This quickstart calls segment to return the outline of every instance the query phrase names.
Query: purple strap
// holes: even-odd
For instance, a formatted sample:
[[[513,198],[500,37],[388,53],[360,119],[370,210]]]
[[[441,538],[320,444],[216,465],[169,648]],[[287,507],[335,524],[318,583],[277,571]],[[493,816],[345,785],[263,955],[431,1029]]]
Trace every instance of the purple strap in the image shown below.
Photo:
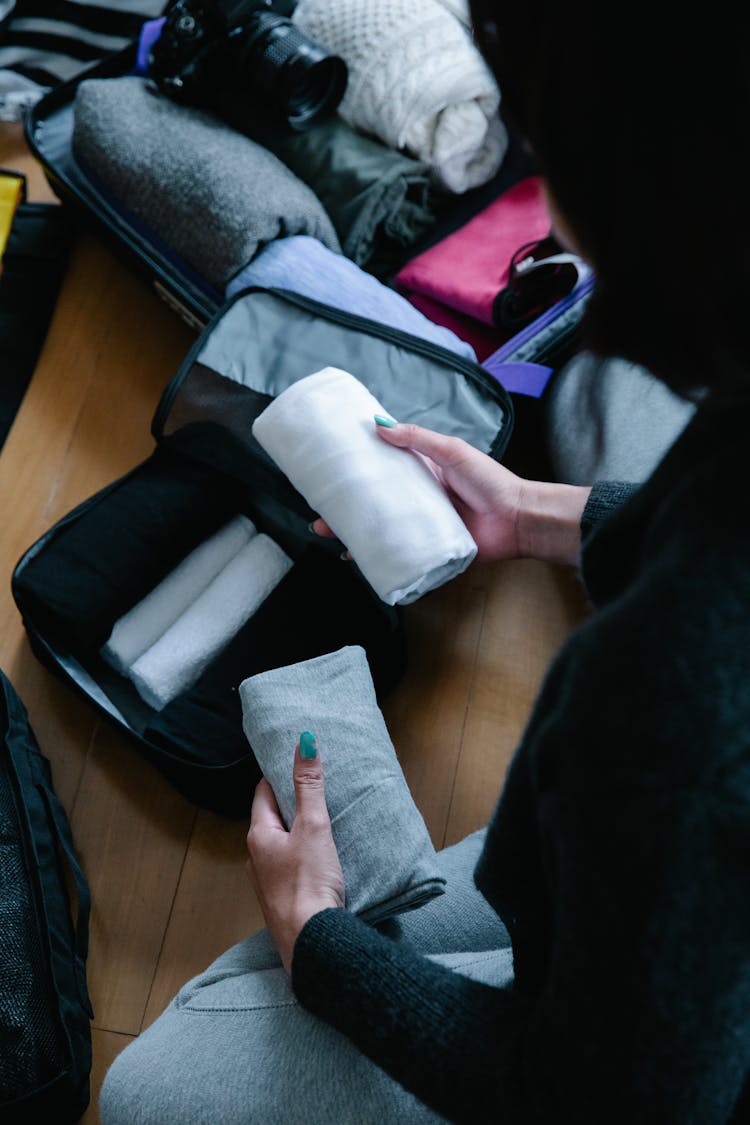
[[[497,357],[499,353],[494,353],[483,360],[482,367],[502,384],[508,392],[522,394],[537,398],[541,396],[554,369],[546,366],[529,362],[505,362]]]
[[[147,77],[149,73],[149,52],[160,36],[166,17],[161,17],[156,19],[147,21],[142,25],[137,48],[136,63],[133,71],[133,75]]]

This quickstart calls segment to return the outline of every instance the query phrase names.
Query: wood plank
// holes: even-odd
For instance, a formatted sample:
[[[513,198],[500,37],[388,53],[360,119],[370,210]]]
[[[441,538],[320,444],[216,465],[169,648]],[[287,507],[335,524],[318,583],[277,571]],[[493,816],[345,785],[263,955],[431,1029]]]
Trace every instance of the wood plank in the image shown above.
[[[88,755],[72,818],[72,830],[81,862],[90,884],[92,903],[89,956],[87,972],[96,1028],[137,1034],[141,1025],[197,810],[168,783],[124,735],[102,722]]]
[[[4,659],[9,623],[16,618],[8,594],[11,571],[17,559],[47,526],[46,510],[60,473],[60,466],[69,454],[91,375],[90,365],[85,358],[90,339],[90,323],[107,307],[93,298],[83,304],[68,285],[64,285],[36,371],[0,455],[0,500],[6,525],[2,553],[2,586],[0,644],[0,659]],[[99,293],[107,293],[107,276],[103,273]]]
[[[195,334],[173,313],[141,279],[110,259],[107,263],[109,282],[105,298],[109,316],[99,318],[100,332],[92,339],[76,341],[57,363],[59,379],[72,375],[67,365],[86,363],[90,369],[86,395],[75,427],[70,454],[64,459],[45,513],[51,523],[95,491],[131,469],[151,453],[156,446],[149,430],[158,401],[195,339]],[[109,253],[92,240],[84,237],[68,291],[86,307],[90,302],[90,276],[98,276]],[[86,308],[83,320],[89,332],[92,321],[97,319],[94,309]],[[112,309],[128,310],[121,315],[112,315]]]
[[[196,336],[141,279],[130,272],[93,238],[83,237],[76,246],[37,368],[2,453],[0,483],[3,510],[21,516],[13,520],[19,553],[66,509],[138,462],[153,449],[150,424],[159,398]]]
[[[164,384],[176,370],[194,335],[151,291],[92,240],[84,239],[75,249],[66,281],[35,373],[0,456],[0,504],[6,516],[0,562],[0,663],[24,701],[36,736],[53,765],[53,774],[63,804],[70,813],[86,750],[99,717],[92,708],[57,683],[32,657],[10,589],[12,571],[21,555],[57,519],[82,500],[135,465],[153,449],[150,423]],[[149,331],[134,335],[130,319],[118,313],[124,307]],[[150,329],[155,330],[155,344],[150,343]]]
[[[186,981],[205,969],[212,961],[232,945],[263,928],[264,919],[245,869],[247,854],[245,840],[248,824],[246,820],[227,820],[204,810],[198,814],[167,929],[144,1020],[144,1027],[150,1024],[163,1010]]]
[[[494,810],[507,767],[519,741],[538,690],[551,659],[567,635],[587,614],[583,590],[573,569],[530,560],[493,564],[485,619],[469,711],[466,722],[445,843],[453,843],[487,822]]]
[[[90,1081],[91,1094],[89,1106],[80,1120],[79,1125],[100,1125],[100,1116],[98,1107],[99,1093],[105,1076],[109,1068],[119,1053],[131,1042],[133,1037],[121,1033],[106,1031],[95,1028],[92,1031],[92,1050],[93,1060]]]
[[[403,680],[383,703],[382,710],[401,765],[415,801],[424,818],[434,844],[439,848],[443,843],[485,609],[486,594],[469,572],[405,609],[408,652],[408,666]]]
[[[19,558],[49,525],[48,506],[57,486],[62,465],[72,449],[75,431],[87,390],[89,373],[85,362],[75,362],[88,335],[84,324],[104,308],[95,302],[85,315],[65,285],[37,368],[0,455],[0,509],[4,514],[4,530],[0,560],[0,664],[9,676],[27,708],[32,726],[43,750],[50,759],[62,802],[69,812],[88,745],[97,721],[93,712],[78,701],[66,700],[47,672],[38,667],[30,653],[19,614],[11,593],[11,574]],[[68,372],[58,361],[66,349],[70,359]],[[107,271],[102,271],[102,290],[106,291]]]

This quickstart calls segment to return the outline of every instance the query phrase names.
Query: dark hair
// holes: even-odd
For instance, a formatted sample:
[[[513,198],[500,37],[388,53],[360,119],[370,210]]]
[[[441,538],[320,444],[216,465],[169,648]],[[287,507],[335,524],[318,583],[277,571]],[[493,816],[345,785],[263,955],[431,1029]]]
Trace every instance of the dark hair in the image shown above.
[[[557,0],[470,0],[475,39],[499,84],[505,119],[528,142],[564,218],[595,269],[596,283],[584,323],[584,345],[601,356],[619,356],[644,366],[679,393],[690,395],[703,389],[738,392],[750,390],[750,229],[746,174],[750,144],[750,73],[747,66],[747,34],[725,4],[704,14],[683,9],[670,18],[652,2],[615,6],[597,3],[562,4]]]

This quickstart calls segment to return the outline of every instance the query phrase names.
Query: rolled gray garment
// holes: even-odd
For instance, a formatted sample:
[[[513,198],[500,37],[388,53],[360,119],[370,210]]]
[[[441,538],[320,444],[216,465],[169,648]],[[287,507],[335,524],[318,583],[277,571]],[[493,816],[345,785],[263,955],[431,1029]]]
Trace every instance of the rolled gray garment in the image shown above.
[[[426,825],[411,795],[375,697],[371,675],[364,649],[354,644],[325,655],[251,676],[239,685],[244,731],[261,769],[273,789],[283,819],[288,828],[293,823],[296,807],[292,773],[295,747],[301,733],[308,729],[315,734],[324,770],[326,799],[345,882],[347,908],[372,924],[424,904],[443,892],[445,884]]]
[[[73,151],[84,173],[89,172],[111,197],[133,213],[161,241],[222,293],[229,279],[273,239],[295,234],[310,234],[335,251],[341,250],[333,224],[316,194],[269,151],[206,112],[178,104],[156,91],[145,78],[129,76],[106,79],[88,79],[79,85],[74,104]]]

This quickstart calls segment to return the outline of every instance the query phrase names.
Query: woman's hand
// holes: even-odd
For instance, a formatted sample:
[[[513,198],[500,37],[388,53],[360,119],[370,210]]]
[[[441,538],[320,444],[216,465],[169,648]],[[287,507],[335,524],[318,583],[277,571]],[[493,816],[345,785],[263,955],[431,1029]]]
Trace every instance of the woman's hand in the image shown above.
[[[343,907],[345,900],[344,880],[332,833],[325,797],[323,771],[319,756],[302,757],[297,743],[293,768],[296,803],[296,816],[290,831],[284,826],[272,788],[264,777],[256,787],[247,839],[248,853],[247,870],[258,896],[267,926],[286,970],[290,972],[295,941],[306,921],[314,914],[327,907]],[[305,739],[308,747],[315,748],[314,739],[308,734]]]
[[[478,547],[478,559],[486,561],[528,557],[575,564],[578,560],[580,544],[580,518],[590,490],[584,487],[525,480],[460,438],[443,435],[415,424],[374,423],[378,436],[390,445],[412,450],[427,458]],[[325,521],[319,518],[312,525],[314,531],[323,536],[334,535]]]

